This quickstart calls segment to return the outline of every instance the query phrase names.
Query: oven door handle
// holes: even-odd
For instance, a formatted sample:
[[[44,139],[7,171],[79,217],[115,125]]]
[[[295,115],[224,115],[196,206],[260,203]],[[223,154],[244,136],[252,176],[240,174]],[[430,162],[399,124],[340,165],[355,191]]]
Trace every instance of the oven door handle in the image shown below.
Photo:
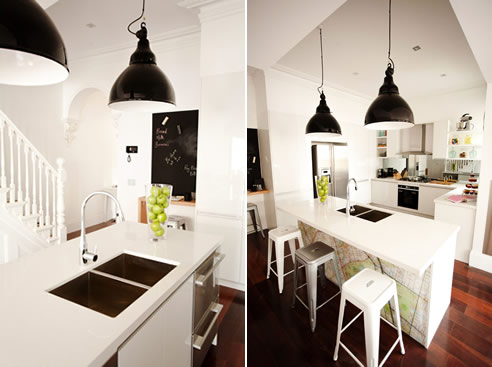
[[[218,318],[223,307],[223,305],[217,303],[216,302],[212,308],[211,307],[211,312],[214,312],[215,314],[213,318],[203,336],[195,334],[193,338],[193,348],[199,350],[201,350],[205,341],[208,337],[214,325]]]
[[[200,274],[195,280],[195,285],[202,287],[203,287],[205,282],[214,272],[218,266],[222,261],[225,257],[225,254],[223,254],[217,253],[214,257],[214,265],[204,274]]]

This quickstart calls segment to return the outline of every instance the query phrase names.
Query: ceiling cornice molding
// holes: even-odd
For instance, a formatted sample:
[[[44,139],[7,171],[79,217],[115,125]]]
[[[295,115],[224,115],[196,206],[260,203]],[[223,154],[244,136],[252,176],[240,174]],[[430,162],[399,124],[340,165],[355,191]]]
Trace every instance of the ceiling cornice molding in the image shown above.
[[[315,87],[319,86],[320,82],[319,78],[317,79],[310,75],[288,67],[278,64],[276,64],[269,68],[275,71],[284,73],[294,77],[299,78],[305,81],[311,82]],[[340,85],[324,81],[324,86],[341,92],[348,93],[357,97],[370,101],[375,98],[373,96],[369,96],[351,89],[342,87]]]
[[[198,12],[198,15],[201,23],[211,21],[229,16],[240,13],[245,11],[245,4],[244,0],[183,0],[178,3],[178,5],[187,9]]]
[[[59,1],[57,0],[36,0],[43,9],[47,9],[48,8],[57,2]]]
[[[155,51],[164,52],[176,50],[198,45],[200,44],[200,26],[195,25],[193,26],[185,27],[155,35],[150,37],[151,48]],[[87,54],[77,58],[69,59],[69,63],[75,63],[89,59],[105,56],[105,55],[122,51],[126,51],[133,52],[136,47],[137,41],[136,39],[120,45],[96,49]]]

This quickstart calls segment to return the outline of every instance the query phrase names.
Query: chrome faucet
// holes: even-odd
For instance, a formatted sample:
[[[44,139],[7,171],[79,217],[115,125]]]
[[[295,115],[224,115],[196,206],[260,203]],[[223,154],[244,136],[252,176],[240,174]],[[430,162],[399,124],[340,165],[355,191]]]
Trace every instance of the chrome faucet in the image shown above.
[[[108,197],[112,199],[115,203],[117,207],[119,213],[117,213],[117,221],[124,222],[124,215],[119,202],[112,194],[102,191],[98,191],[90,194],[85,198],[82,204],[81,211],[81,225],[80,246],[80,250],[81,262],[85,264],[89,261],[93,262],[97,261],[98,255],[94,252],[95,253],[88,252],[88,246],[86,238],[85,223],[85,208],[88,200],[94,196],[99,195],[103,195]]]
[[[351,213],[355,212],[355,209],[353,205],[351,205],[350,198],[350,185],[351,181],[353,181],[355,185],[355,190],[359,190],[358,189],[357,181],[353,178],[350,178],[347,184],[347,192],[346,211],[346,216],[349,217],[350,217]]]

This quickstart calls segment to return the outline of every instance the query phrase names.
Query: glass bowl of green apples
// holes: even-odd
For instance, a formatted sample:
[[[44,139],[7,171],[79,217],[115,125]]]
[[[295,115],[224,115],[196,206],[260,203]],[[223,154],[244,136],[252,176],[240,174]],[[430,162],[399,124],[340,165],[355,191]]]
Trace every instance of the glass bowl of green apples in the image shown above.
[[[328,194],[328,189],[329,181],[328,176],[323,176],[323,175],[318,177],[316,176],[315,175],[317,193],[320,203],[324,205],[326,204],[326,202]]]
[[[147,220],[151,237],[155,241],[167,238],[167,233],[168,211],[171,203],[172,189],[172,185],[162,184],[152,184],[150,185],[146,185],[146,198]]]

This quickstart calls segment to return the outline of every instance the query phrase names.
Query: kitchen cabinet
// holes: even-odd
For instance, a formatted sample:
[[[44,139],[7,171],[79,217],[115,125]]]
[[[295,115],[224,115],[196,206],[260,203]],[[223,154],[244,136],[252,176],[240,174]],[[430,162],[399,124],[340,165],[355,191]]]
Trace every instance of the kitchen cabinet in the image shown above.
[[[118,367],[125,367],[144,366],[148,367],[161,366],[191,366],[192,346],[192,334],[193,294],[193,274],[124,342],[118,350]]]
[[[397,207],[397,185],[393,182],[387,182],[371,180],[371,201],[376,204],[392,207]]]
[[[418,212],[424,214],[434,216],[434,211],[435,205],[434,200],[439,197],[449,192],[450,188],[440,188],[424,186],[420,186],[419,191]]]
[[[387,156],[390,157],[395,157],[399,155],[400,151],[400,131],[398,130],[388,130],[387,133]]]
[[[447,159],[447,142],[448,126],[449,122],[447,120],[445,121],[434,122],[433,127],[432,147],[433,159]]]

